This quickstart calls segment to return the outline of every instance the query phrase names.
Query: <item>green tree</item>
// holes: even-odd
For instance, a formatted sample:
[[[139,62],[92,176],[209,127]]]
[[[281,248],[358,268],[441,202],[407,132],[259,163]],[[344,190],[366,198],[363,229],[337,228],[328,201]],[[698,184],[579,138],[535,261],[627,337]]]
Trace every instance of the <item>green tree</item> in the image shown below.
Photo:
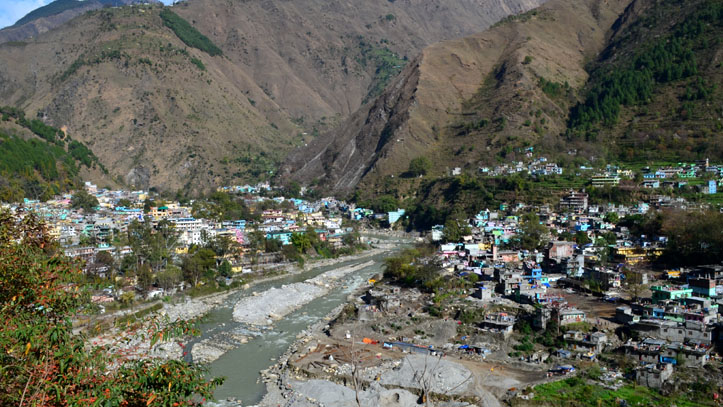
[[[154,282],[154,277],[150,267],[148,264],[143,264],[139,269],[137,273],[137,285],[143,293],[147,293],[151,288]]]
[[[614,224],[618,224],[617,223],[619,220],[619,216],[617,213],[613,212],[607,212],[604,217],[604,221]]]
[[[164,270],[156,274],[156,280],[158,283],[159,287],[167,291],[172,289],[178,285],[183,279],[183,274],[182,270],[178,267],[174,265],[168,265]]]
[[[121,207],[129,208],[133,207],[133,205],[131,201],[127,199],[123,198],[124,199],[120,199],[116,204],[116,206]]]
[[[0,317],[4,322],[0,328],[0,406],[17,406],[77,407],[84,406],[147,406],[157,399],[165,405],[199,405],[201,399],[212,397],[214,388],[223,381],[216,379],[208,380],[203,369],[185,362],[176,360],[166,361],[152,360],[142,357],[133,361],[124,355],[90,343],[84,335],[73,332],[72,318],[89,304],[88,294],[77,282],[81,271],[68,259],[63,257],[56,243],[51,240],[42,224],[32,214],[20,219],[6,212],[0,212]],[[188,329],[190,325],[181,323],[170,325],[156,325],[147,332],[153,344],[159,339],[176,337]]]
[[[582,231],[577,231],[574,237],[575,240],[578,245],[584,245],[588,244],[592,242],[590,238],[586,232]]]
[[[534,213],[526,213],[521,218],[521,223],[519,232],[516,238],[517,244],[520,248],[527,250],[533,250],[540,249],[547,243],[546,238],[549,232],[548,228],[540,222],[539,216]]]
[[[294,247],[297,249],[298,253],[303,254],[307,252],[308,250],[312,248],[312,243],[307,233],[293,233],[291,237],[291,241]]]
[[[275,253],[280,251],[282,246],[280,241],[277,239],[266,239],[265,242],[265,251],[268,253]]]
[[[99,203],[96,197],[92,195],[81,189],[76,191],[73,195],[71,202],[71,207],[74,209],[82,209],[87,212],[95,212],[96,208],[99,204]]]
[[[469,235],[471,232],[469,225],[463,220],[461,215],[453,216],[448,218],[444,225],[444,240],[447,242],[452,242],[457,243],[461,241],[463,236]]]
[[[379,213],[395,211],[399,207],[399,203],[397,199],[390,195],[382,195],[373,200],[370,208]]]
[[[221,276],[228,278],[232,276],[232,267],[230,263],[226,260],[224,260],[220,265],[218,268],[218,271]]]
[[[289,261],[303,263],[303,257],[299,253],[295,246],[292,244],[282,246],[281,251],[282,256]]]
[[[195,287],[204,276],[209,277],[210,272],[215,265],[215,253],[211,250],[207,248],[192,247],[187,255],[183,257],[182,264],[182,268],[184,280],[191,284]]]
[[[420,156],[411,160],[409,164],[408,173],[414,177],[427,175],[431,168],[432,164],[430,160],[424,156]]]

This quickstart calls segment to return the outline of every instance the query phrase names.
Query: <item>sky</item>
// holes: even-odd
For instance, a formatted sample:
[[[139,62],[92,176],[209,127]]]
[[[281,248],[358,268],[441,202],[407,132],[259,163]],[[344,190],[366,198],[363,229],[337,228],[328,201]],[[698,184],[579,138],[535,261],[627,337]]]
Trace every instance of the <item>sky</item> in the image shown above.
[[[0,29],[11,25],[34,9],[38,8],[52,2],[52,0],[0,0]],[[170,4],[173,0],[161,0],[166,4]]]
[[[11,25],[31,11],[35,9],[51,2],[51,0],[0,0],[0,28]]]

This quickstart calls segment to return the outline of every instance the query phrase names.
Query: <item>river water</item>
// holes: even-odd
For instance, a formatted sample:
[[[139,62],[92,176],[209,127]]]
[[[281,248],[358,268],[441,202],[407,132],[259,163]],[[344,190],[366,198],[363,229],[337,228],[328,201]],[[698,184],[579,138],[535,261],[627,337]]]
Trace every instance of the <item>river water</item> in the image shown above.
[[[383,271],[383,260],[391,254],[388,252],[379,254],[366,256],[328,266],[315,267],[298,274],[286,276],[277,280],[260,283],[247,290],[241,290],[229,296],[223,305],[216,308],[209,313],[201,325],[202,336],[193,340],[191,344],[218,334],[230,332],[249,336],[248,342],[235,347],[210,364],[210,376],[215,377],[222,376],[226,378],[225,383],[216,390],[215,398],[220,401],[230,398],[240,400],[246,405],[258,403],[265,394],[265,386],[260,380],[260,372],[273,364],[297,338],[298,334],[330,313],[334,308],[347,301],[350,294],[366,282],[372,276]],[[248,327],[234,321],[232,315],[233,307],[240,298],[288,284],[305,281],[327,271],[337,268],[357,265],[372,260],[373,264],[346,276],[340,285],[322,297],[314,300],[275,323],[268,329],[249,331]],[[381,237],[387,243],[397,243],[395,251],[407,246],[409,241],[393,240]]]

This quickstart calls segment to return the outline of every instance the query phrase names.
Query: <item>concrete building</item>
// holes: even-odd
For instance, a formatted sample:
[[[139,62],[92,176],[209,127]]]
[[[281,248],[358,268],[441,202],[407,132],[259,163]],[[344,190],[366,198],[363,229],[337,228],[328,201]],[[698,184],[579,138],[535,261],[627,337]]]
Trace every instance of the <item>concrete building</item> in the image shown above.
[[[569,195],[566,195],[560,199],[560,206],[563,210],[565,209],[580,213],[586,211],[588,207],[588,194],[581,192],[574,191],[570,191]]]
[[[685,288],[672,286],[651,286],[652,295],[652,299],[653,303],[657,303],[662,301],[682,299],[687,298],[692,296],[693,290],[689,288]]]
[[[670,378],[673,373],[673,369],[672,364],[651,364],[636,369],[636,382],[638,385],[645,386],[656,389],[662,388],[666,381]]]

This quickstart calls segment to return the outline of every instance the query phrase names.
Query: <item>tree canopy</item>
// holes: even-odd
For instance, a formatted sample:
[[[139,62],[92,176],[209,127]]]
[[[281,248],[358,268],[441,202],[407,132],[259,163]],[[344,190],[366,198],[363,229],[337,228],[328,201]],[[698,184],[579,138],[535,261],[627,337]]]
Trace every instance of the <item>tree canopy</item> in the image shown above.
[[[87,212],[94,212],[99,203],[96,197],[88,193],[84,190],[80,189],[74,193],[71,202],[71,207],[75,209],[82,209]]]
[[[149,406],[155,399],[159,405],[197,405],[199,398],[210,398],[215,387],[222,382],[218,379],[206,380],[204,369],[181,361],[160,361],[143,358],[132,360],[104,347],[89,344],[83,334],[74,334],[71,318],[83,309],[88,302],[88,295],[78,283],[81,270],[72,262],[63,256],[42,225],[34,215],[28,213],[21,217],[7,212],[0,212],[0,305],[0,317],[4,322],[0,328],[0,406],[49,406],[78,407],[82,406],[135,407]],[[181,324],[163,328],[158,325],[144,332],[155,340],[184,334],[189,327]]]
[[[409,164],[408,173],[412,176],[422,176],[427,174],[431,168],[432,164],[428,158],[422,156],[412,159]]]

